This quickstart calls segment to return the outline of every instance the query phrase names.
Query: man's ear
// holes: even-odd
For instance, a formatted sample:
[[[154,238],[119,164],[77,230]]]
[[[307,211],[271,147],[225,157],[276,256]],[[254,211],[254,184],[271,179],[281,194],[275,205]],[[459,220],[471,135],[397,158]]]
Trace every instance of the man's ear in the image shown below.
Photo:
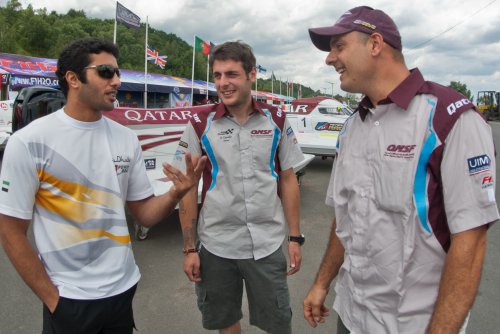
[[[256,80],[256,69],[254,66],[253,68],[248,75],[251,81],[251,82],[255,82]]]
[[[65,75],[66,80],[68,84],[68,88],[77,89],[78,89],[81,84],[81,82],[78,76],[75,72],[71,71],[67,71]]]
[[[382,50],[383,44],[384,46],[384,41],[382,35],[378,33],[374,33],[370,35],[370,39],[369,40],[371,52],[373,56],[379,55]]]

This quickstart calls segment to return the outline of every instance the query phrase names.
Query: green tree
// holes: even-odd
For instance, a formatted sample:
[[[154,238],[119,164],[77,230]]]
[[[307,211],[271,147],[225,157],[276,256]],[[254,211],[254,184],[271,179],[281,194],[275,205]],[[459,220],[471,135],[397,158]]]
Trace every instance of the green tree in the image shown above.
[[[470,90],[468,89],[466,84],[459,81],[451,81],[449,86],[448,87],[452,88],[458,92],[462,94],[466,97],[467,97],[472,103],[474,98]]]
[[[90,36],[104,38],[109,40],[113,39],[114,20],[88,18],[84,11],[71,9],[65,14],[59,14],[54,11],[48,13],[47,8],[33,8],[32,4],[24,8],[19,0],[8,0],[4,7],[0,6],[0,44],[2,52],[19,54],[38,57],[57,58],[63,48],[76,39]],[[149,26],[148,42],[155,50],[168,57],[167,65],[164,70],[148,62],[148,72],[166,74],[186,78],[191,78],[192,68],[192,55],[193,47],[174,34],[161,31]],[[144,51],[145,23],[138,29],[130,29],[119,23],[117,29],[117,43],[120,49],[120,55],[119,64],[121,68],[144,71]],[[207,80],[207,56],[197,52],[195,60],[194,78],[201,80]],[[303,97],[317,96],[320,92],[295,83],[292,95],[296,97],[300,85]],[[258,80],[258,89],[271,92],[271,78]],[[282,95],[286,94],[286,83],[274,77],[274,92],[279,93],[281,83]],[[209,80],[213,82],[213,76],[209,72]]]

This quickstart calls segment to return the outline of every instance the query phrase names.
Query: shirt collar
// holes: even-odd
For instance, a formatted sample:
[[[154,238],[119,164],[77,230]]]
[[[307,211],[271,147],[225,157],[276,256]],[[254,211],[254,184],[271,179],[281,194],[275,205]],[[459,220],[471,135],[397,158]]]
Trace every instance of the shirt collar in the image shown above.
[[[405,111],[407,109],[411,101],[425,82],[421,73],[417,68],[410,70],[410,75],[404,80],[385,98],[381,100],[378,104],[388,104],[393,103]],[[361,118],[363,122],[370,108],[374,108],[374,107],[369,98],[366,95],[359,104],[358,109]]]
[[[215,111],[214,120],[220,119],[220,118],[224,116],[228,116],[230,117],[232,116],[223,103],[219,103],[215,105],[214,106],[213,111]],[[260,102],[256,101],[252,98],[252,108],[254,113],[256,111],[263,115],[265,115],[263,109],[266,105]]]

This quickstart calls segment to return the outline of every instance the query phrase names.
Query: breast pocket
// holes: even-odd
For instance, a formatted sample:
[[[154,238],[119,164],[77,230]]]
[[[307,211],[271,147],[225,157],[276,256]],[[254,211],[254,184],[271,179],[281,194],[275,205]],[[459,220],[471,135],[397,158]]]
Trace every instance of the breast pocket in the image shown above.
[[[254,170],[259,170],[270,171],[273,166],[274,168],[274,157],[277,152],[277,140],[275,144],[273,137],[253,137],[252,140],[252,166]],[[271,161],[271,157],[273,157],[273,161]]]
[[[385,160],[383,159],[378,161],[373,166],[374,191],[375,201],[378,207],[384,210],[400,213],[409,213],[412,203],[412,199],[414,179],[414,165],[412,161],[403,161]]]

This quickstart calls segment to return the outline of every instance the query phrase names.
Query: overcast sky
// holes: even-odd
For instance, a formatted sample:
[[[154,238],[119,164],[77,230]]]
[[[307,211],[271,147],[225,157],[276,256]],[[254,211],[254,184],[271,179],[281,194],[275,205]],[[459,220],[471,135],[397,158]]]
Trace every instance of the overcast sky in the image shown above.
[[[318,50],[311,44],[307,28],[332,25],[341,14],[355,6],[366,5],[383,10],[391,16],[399,27],[403,42],[403,53],[410,68],[419,67],[425,78],[446,85],[453,81],[464,82],[476,97],[478,90],[500,90],[500,0],[421,0],[417,1],[379,0],[356,1],[312,0],[221,0],[214,1],[192,0],[121,0],[120,3],[141,17],[143,23],[148,16],[151,27],[170,33],[174,33],[192,45],[194,35],[215,43],[231,40],[243,40],[253,47],[258,63],[268,70],[268,77],[273,70],[277,78],[292,80],[328,94],[332,93],[332,81],[334,93],[341,93],[336,72],[324,64],[326,53]],[[24,9],[30,2],[35,9],[46,7],[48,11],[65,13],[71,8],[85,11],[88,17],[113,18],[115,14],[115,0],[20,0]],[[7,0],[0,0],[0,5],[4,6]]]

